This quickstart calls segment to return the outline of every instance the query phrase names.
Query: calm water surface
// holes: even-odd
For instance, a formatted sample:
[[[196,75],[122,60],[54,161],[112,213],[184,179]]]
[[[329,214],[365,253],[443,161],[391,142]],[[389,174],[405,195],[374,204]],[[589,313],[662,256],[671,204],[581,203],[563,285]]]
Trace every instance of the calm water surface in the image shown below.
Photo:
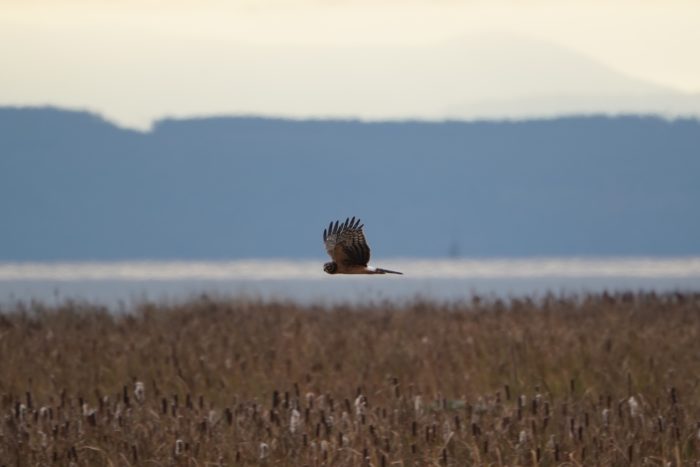
[[[683,258],[549,258],[466,260],[429,260],[387,259],[376,262],[382,266],[405,272],[404,276],[329,276],[322,271],[323,260],[310,261],[258,260],[210,262],[155,261],[56,263],[0,263],[0,304],[33,300],[54,303],[70,299],[98,302],[114,307],[127,307],[146,300],[171,303],[205,294],[223,298],[238,296],[252,298],[290,300],[298,302],[351,303],[386,300],[409,300],[419,297],[441,301],[467,299],[474,295],[508,297],[525,295],[540,296],[548,292],[568,294],[590,292],[632,290],[663,291],[700,291],[700,257]]]

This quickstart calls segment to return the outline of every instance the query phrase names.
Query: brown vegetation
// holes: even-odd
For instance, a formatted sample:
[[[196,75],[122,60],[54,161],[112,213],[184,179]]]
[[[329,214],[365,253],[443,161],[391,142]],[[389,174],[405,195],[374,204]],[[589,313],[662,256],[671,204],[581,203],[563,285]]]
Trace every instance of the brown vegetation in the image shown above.
[[[18,305],[0,312],[0,464],[17,465],[374,465],[693,465],[700,453],[700,295],[603,295],[569,298],[548,297],[540,300],[482,301],[447,306],[425,303],[330,308],[201,299],[187,304],[163,306],[145,304],[130,314],[113,314],[89,304],[68,303],[62,306]]]

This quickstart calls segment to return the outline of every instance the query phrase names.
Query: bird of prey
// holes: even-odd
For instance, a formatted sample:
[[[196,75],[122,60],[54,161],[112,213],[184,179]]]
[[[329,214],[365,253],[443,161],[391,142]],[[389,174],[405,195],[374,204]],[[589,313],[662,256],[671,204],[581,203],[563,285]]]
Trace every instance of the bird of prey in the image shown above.
[[[404,274],[400,272],[379,268],[369,267],[370,251],[363,232],[364,225],[360,223],[360,219],[348,218],[343,224],[338,221],[329,223],[328,229],[324,229],[323,236],[324,246],[332,261],[324,264],[324,271],[329,274]]]

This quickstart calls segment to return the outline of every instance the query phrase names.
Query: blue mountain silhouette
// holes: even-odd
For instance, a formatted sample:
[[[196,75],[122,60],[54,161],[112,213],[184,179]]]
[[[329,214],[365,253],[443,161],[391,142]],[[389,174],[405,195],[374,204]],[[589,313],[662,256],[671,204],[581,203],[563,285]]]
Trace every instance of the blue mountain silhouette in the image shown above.
[[[700,150],[700,123],[695,120],[668,120],[652,117],[574,117],[526,121],[438,122],[376,122],[229,117],[158,121],[150,132],[126,131],[91,113],[48,108],[0,108],[0,260],[199,259],[322,257],[321,232],[329,221],[354,215],[362,217],[370,244],[378,256],[440,257],[456,250],[464,256],[605,255],[700,255]]]

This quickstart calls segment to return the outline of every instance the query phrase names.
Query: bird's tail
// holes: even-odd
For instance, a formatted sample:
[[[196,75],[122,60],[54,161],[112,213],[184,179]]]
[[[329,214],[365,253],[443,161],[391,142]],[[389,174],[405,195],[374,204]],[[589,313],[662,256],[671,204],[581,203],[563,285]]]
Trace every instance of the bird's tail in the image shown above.
[[[388,274],[386,273],[392,274],[396,274],[403,275],[403,273],[401,272],[390,270],[380,268],[376,268],[376,273],[381,274]]]

